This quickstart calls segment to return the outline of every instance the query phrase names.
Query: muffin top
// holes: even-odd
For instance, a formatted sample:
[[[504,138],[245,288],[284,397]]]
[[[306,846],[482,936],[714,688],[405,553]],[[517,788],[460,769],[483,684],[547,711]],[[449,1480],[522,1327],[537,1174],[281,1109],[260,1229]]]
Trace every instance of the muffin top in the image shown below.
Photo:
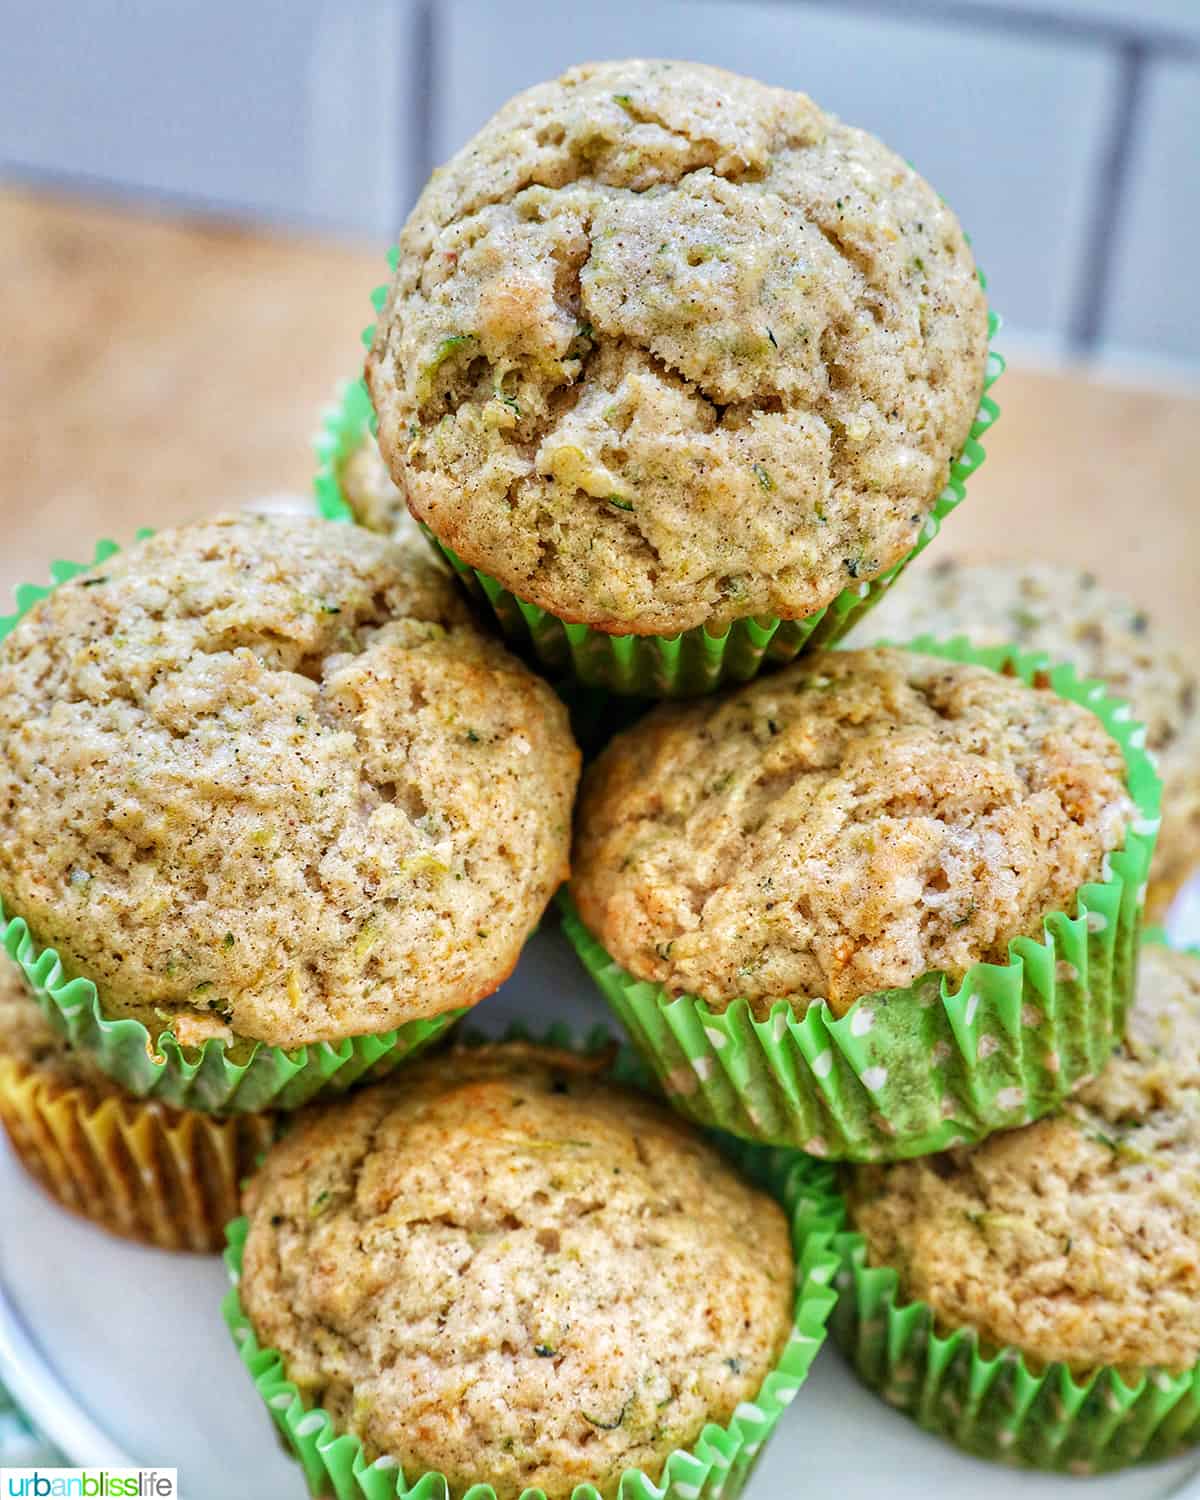
[[[1044,652],[1054,662],[1069,662],[1079,676],[1103,681],[1114,695],[1127,699],[1147,731],[1147,746],[1166,760],[1193,731],[1200,717],[1197,673],[1179,646],[1159,631],[1148,614],[1121,595],[1102,587],[1093,574],[1071,567],[1034,561],[970,565],[948,558],[907,577],[904,587],[891,591],[854,632],[855,645],[883,639],[905,641],[926,633],[943,639],[963,634],[977,646],[1013,645],[1025,652]]]
[[[516,97],[430,181],[401,235],[399,261],[366,368],[385,458],[413,511],[466,560],[555,615],[618,633],[668,634],[751,615],[808,616],[850,584],[880,574],[912,548],[976,414],[986,366],[987,308],[959,222],[928,184],[875,138],[838,122],[806,97],[699,64],[638,60],[584,65]]]
[[[929,1302],[943,1328],[974,1327],[988,1345],[1014,1345],[1039,1362],[1063,1361],[1081,1373],[1103,1364],[1184,1370],[1200,1359],[1200,999],[1200,959],[1158,947],[1143,949],[1137,996],[1123,1047],[1104,1074],[1065,1106],[1061,1115],[950,1153],[889,1166],[855,1169],[850,1177],[852,1221],[867,1240],[870,1264],[897,1267],[904,1297]]]
[[[1193,665],[1180,646],[1165,636],[1147,613],[1122,596],[1102,587],[1091,573],[1055,564],[1018,562],[970,566],[951,559],[909,576],[903,588],[892,592],[852,635],[854,645],[884,638],[903,641],[928,632],[943,638],[963,634],[977,645],[1017,644],[1022,650],[1045,652],[1054,661],[1069,661],[1080,675],[1104,681],[1116,696],[1126,698],[1147,730],[1147,746],[1158,758],[1164,784],[1163,817],[1151,878],[1151,906],[1161,906],[1200,859],[1200,683]]]
[[[67,1087],[84,1085],[104,1094],[124,1095],[125,1091],[111,1081],[86,1053],[73,1048],[64,1036],[54,1029],[31,994],[17,965],[4,954],[0,954],[0,1059],[9,1059]]]
[[[659,708],[611,742],[588,773],[578,815],[573,892],[582,920],[615,959],[637,978],[701,997],[718,1011],[743,996],[760,1017],[781,997],[800,1011],[820,997],[839,1015],[863,994],[906,985],[935,970],[959,979],[975,961],[1004,961],[1013,936],[1039,933],[1045,914],[1074,908],[1078,886],[1100,877],[1104,855],[1121,844],[1135,808],[1125,787],[1123,754],[1095,716],[1051,691],[984,668],[901,649],[821,652],[723,697]]]
[[[578,756],[560,704],[548,687],[474,627],[451,581],[429,562],[360,529],[306,519],[222,518],[161,534],[60,587],[26,614],[0,648],[0,893],[73,973],[93,978],[107,1013],[138,1015],[156,1034],[169,1024],[182,1044],[248,1037],[287,1047],[372,1032],[473,1002],[501,983],[565,870]]]
[[[405,505],[404,498],[392,479],[375,440],[369,433],[341,464],[338,477],[344,497],[358,523],[375,532],[399,538],[410,537],[423,540]]]
[[[670,1451],[692,1444],[706,1422],[727,1423],[740,1402],[754,1399],[791,1333],[794,1273],[787,1219],[776,1203],[740,1179],[711,1145],[658,1102],[602,1078],[605,1063],[522,1043],[446,1054],[307,1117],[271,1154],[247,1191],[248,1228],[240,1295],[260,1341],[282,1351],[289,1379],[363,1441],[370,1459],[385,1454],[399,1460],[410,1483],[426,1469],[444,1472],[455,1495],[484,1478],[507,1500],[536,1485],[557,1500],[586,1480],[615,1497],[623,1470],[639,1466],[656,1480]]]

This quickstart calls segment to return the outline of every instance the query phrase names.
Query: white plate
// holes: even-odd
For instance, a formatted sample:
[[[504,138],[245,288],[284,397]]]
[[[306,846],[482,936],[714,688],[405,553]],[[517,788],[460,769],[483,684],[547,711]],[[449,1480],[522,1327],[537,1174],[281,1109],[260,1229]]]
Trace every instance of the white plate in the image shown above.
[[[302,1500],[306,1490],[299,1469],[285,1457],[228,1337],[218,1309],[227,1281],[217,1259],[168,1254],[124,1244],[59,1209],[24,1176],[5,1146],[0,1149],[0,1283],[0,1377],[39,1428],[74,1464],[177,1467],[184,1500]],[[1192,1458],[1098,1479],[1076,1480],[1029,1474],[975,1461],[919,1430],[859,1385],[833,1349],[827,1348],[766,1451],[746,1500],[791,1500],[802,1495],[837,1496],[839,1500],[1102,1500],[1159,1500],[1170,1495],[1200,1495],[1200,1468]],[[536,936],[513,979],[475,1014],[487,1031],[502,1030],[512,1019],[561,1016],[576,1027],[609,1022],[608,1013],[559,933],[551,931]],[[1176,940],[1200,939],[1200,887],[1197,882],[1171,926]]]

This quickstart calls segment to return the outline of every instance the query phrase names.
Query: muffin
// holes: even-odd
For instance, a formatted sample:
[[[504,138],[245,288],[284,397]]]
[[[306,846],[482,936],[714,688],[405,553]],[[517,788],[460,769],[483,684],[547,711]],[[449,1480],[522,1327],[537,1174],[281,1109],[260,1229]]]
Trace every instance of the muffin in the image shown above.
[[[287,1071],[281,1049],[307,1048],[318,1071],[364,1061],[345,1039],[390,1036],[415,1024],[421,1037],[501,984],[567,868],[570,812],[580,763],[562,705],[547,686],[477,628],[450,582],[433,562],[360,529],[301,519],[239,517],[169,530],[61,586],[26,612],[0,647],[0,886],[6,909],[60,956],[65,976],[94,982],[103,1018],[132,1018],[146,1034],[125,1060],[142,1070],[129,1086],[147,1093],[145,1068],[167,1033],[184,1049],[215,1043],[239,1066],[253,1058],[262,1077]]]
[[[256,1343],[276,1353],[305,1408],[321,1406],[333,1429],[359,1440],[363,1461],[399,1464],[406,1485],[428,1472],[444,1475],[453,1498],[486,1481],[501,1500],[539,1490],[550,1500],[564,1500],[589,1482],[608,1500],[631,1468],[658,1482],[674,1452],[696,1445],[705,1427],[778,1409],[773,1376],[793,1334],[797,1287],[788,1217],[771,1197],[744,1181],[711,1145],[652,1098],[605,1077],[612,1053],[587,1056],[521,1041],[443,1054],[335,1105],[312,1111],[269,1157],[246,1193],[247,1224],[239,1230],[239,1306]]]
[[[928,1108],[978,1133],[972,1109],[1045,1111],[1114,1042],[1127,990],[1148,832],[1139,831],[1154,811],[1155,779],[1127,724],[1124,748],[1081,701],[1074,678],[999,673],[951,647],[950,656],[883,648],[819,653],[735,692],[689,705],[663,705],[613,741],[586,776],[578,813],[571,893],[580,924],[605,957],[584,956],[594,970],[607,964],[626,1021],[636,986],[650,987],[659,1012],[698,1010],[717,1053],[681,1058],[665,1075],[684,1107],[707,1110],[701,1085],[718,1068],[722,1088],[741,1082],[720,1053],[733,1034],[713,1019],[730,1018],[741,1068],[758,1026],[776,1049],[791,1035],[797,1047],[787,1066],[855,1087],[891,1131],[896,1155],[927,1149]],[[802,1142],[793,1098],[772,1122],[740,1121],[740,1127],[825,1150],[824,1130]],[[998,995],[1001,1012],[982,1017],[983,1032],[967,1035],[944,1014],[950,997],[968,1028]],[[995,1070],[998,1099],[980,1099],[979,1061]],[[1075,951],[1087,933],[1106,936],[1107,957]],[[1020,1040],[1022,1003],[1036,1013],[1036,1037]],[[1021,1076],[1035,1040],[1041,1078]],[[1116,865],[1122,846],[1138,854],[1136,871]],[[1113,899],[1082,895],[1116,881]],[[1138,760],[1138,786],[1132,785],[1127,758]],[[856,1095],[831,1101],[836,1116]]]
[[[339,467],[340,489],[355,521],[373,531],[398,538],[420,538],[419,529],[407,510],[402,497],[384,462],[377,443],[365,430],[360,440]]]
[[[1148,899],[1149,915],[1160,918],[1183,882],[1200,861],[1200,703],[1196,672],[1180,646],[1163,635],[1149,615],[1124,597],[1103,587],[1091,573],[1060,565],[1031,562],[972,565],[949,559],[910,579],[903,590],[893,592],[873,617],[854,632],[853,645],[883,639],[903,641],[922,634],[965,635],[978,646],[1009,644],[1072,664],[1079,676],[1103,681],[1115,696],[1127,699],[1147,731],[1147,747],[1157,757],[1164,782],[1163,817]]]
[[[853,1246],[851,1285],[886,1274],[889,1323],[914,1303],[921,1305],[923,1322],[988,1361],[1001,1352],[1032,1375],[1042,1389],[1025,1416],[1001,1391],[979,1392],[975,1420],[962,1427],[953,1408],[962,1394],[958,1365],[931,1402],[919,1340],[909,1335],[880,1366],[885,1324],[860,1329],[853,1290],[840,1317],[846,1339],[872,1384],[882,1384],[889,1399],[910,1410],[920,1398],[924,1422],[989,1456],[1089,1471],[1171,1451],[1200,1432],[1195,1389],[1200,1362],[1200,1196],[1200,958],[1152,945],[1143,954],[1136,1001],[1122,1048],[1105,1072],[1068,1102],[1059,1115],[969,1149],[887,1167],[858,1168],[848,1175]],[[1137,1393],[1114,1408],[1107,1399],[1079,1415],[1075,1430],[1062,1414],[1047,1435],[1038,1422],[1064,1372],[1078,1386],[1114,1390],[1108,1371]],[[1154,1431],[1135,1435],[1143,1404],[1169,1394]],[[1187,1391],[1191,1419],[1167,1415]]]
[[[836,121],[806,97],[699,64],[635,60],[582,66],[514,98],[430,181],[406,225],[366,367],[384,461],[411,510],[457,558],[518,600],[603,636],[721,638],[736,621],[808,622],[782,632],[774,647],[792,655],[819,624],[832,636],[917,546],[973,429],[988,372],[988,311],[969,246],[953,213],[911,168],[873,137]],[[613,661],[600,640],[574,666],[603,678]],[[660,677],[623,690],[690,690]],[[550,632],[565,662],[571,637]]]
[[[270,1114],[244,1114],[224,1120],[136,1098],[109,1079],[87,1053],[73,1048],[47,1021],[25,985],[19,969],[6,955],[0,955],[0,1120],[21,1163],[59,1203],[113,1233],[165,1249],[216,1253],[224,1243],[224,1227],[238,1211],[240,1185],[273,1139],[277,1120]]]

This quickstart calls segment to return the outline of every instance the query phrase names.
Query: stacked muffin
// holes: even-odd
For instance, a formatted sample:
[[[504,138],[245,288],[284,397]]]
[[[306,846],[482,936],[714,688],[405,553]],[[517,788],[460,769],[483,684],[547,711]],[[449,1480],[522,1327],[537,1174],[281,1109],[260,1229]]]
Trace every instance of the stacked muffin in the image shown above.
[[[448,578],[424,557],[360,531],[306,520],[241,517],[167,531],[66,581],[13,622],[0,649],[0,868],[7,949],[83,1068],[103,1070],[132,1097],[122,1102],[139,1123],[163,1119],[160,1107],[225,1114],[288,1110],[319,1092],[398,1065],[504,980],[565,870],[578,759],[560,703],[541,681],[476,628]],[[18,1063],[46,1070],[8,1027],[4,1044]],[[74,1066],[56,1055],[53,1074]]]
[[[888,149],[800,96],[697,65],[637,61],[579,68],[514,100],[430,182],[401,237],[361,384],[350,388],[322,438],[318,499],[331,519],[208,522],[157,538],[69,583],[23,614],[0,649],[0,879],[12,951],[57,1034],[14,1046],[13,1072],[46,1093],[117,1090],[130,1119],[155,1108],[275,1116],[322,1096],[268,1153],[230,1230],[228,1319],[248,1371],[316,1493],[611,1499],[641,1491],[731,1500],[807,1372],[842,1282],[836,1325],[864,1377],[936,1429],[989,1456],[1103,1468],[1186,1442],[1198,1420],[1191,1320],[1128,1337],[1146,1305],[1189,1295],[1187,1183],[1196,1166],[1186,1042],[1163,1041],[1164,1019],[1192,1015],[1187,963],[1155,954],[1120,1057],[1160,808],[1145,732],[1079,653],[1026,654],[1021,632],[962,638],[941,609],[909,645],[835,650],[957,505],[992,416],[988,312],[966,237],[935,191]],[[411,1059],[504,980],[566,868],[579,758],[559,699],[495,634],[556,679],[662,702],[615,736],[587,771],[562,927],[638,1047],[641,1063],[544,1034]],[[966,1416],[987,1360],[1012,1375],[1003,1421]],[[1085,1329],[1067,1303],[1101,1287],[1111,1313]],[[53,1189],[99,1218],[101,1193],[59,1175]],[[1029,1414],[1060,1397],[1068,1410],[1053,1433]],[[1050,1175],[1090,1189],[1045,1207]],[[1160,1162],[1174,1185],[1161,1203],[1145,1178]],[[1132,1286],[1121,1268],[1136,1243],[1148,1265]],[[411,511],[441,555],[418,553]]]

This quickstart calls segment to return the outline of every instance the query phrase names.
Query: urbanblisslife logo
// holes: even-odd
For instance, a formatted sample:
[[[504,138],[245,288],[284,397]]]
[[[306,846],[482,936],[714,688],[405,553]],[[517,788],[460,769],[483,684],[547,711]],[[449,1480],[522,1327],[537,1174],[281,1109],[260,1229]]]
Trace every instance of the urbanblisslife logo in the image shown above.
[[[178,1500],[177,1469],[100,1469],[50,1468],[41,1466],[27,1469],[0,1468],[0,1500],[94,1500]]]

